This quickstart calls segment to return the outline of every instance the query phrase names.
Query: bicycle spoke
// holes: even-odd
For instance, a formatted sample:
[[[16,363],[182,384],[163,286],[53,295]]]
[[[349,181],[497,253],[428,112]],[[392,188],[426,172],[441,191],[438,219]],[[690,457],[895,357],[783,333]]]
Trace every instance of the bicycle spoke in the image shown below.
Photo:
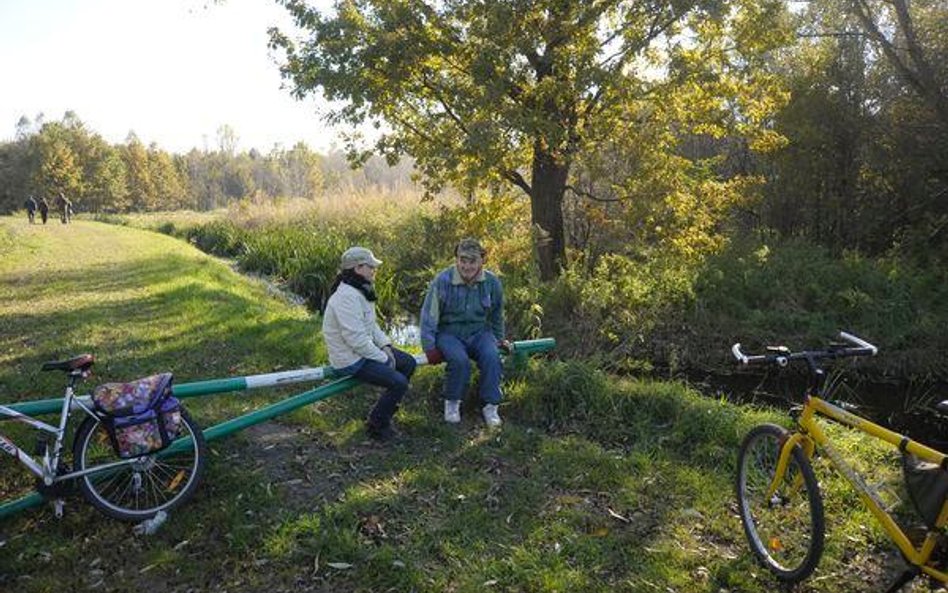
[[[151,517],[157,511],[174,507],[191,496],[199,483],[206,453],[203,437],[186,412],[182,408],[183,428],[182,434],[190,437],[190,446],[169,455],[163,455],[160,451],[153,455],[141,457],[131,461],[128,465],[92,476],[85,476],[80,482],[83,492],[94,505],[105,513],[119,519],[136,521]],[[89,467],[113,462],[119,459],[106,436],[105,428],[94,419],[90,419],[78,430],[74,453],[78,468]]]
[[[774,482],[785,431],[777,426],[765,425],[751,432],[741,447],[737,487],[742,521],[751,546],[758,558],[781,578],[792,581],[802,579],[812,571],[822,550],[822,510],[815,480],[808,466],[804,469],[801,463],[807,463],[801,452],[796,450],[790,455],[785,473]],[[773,486],[775,492],[767,494]]]

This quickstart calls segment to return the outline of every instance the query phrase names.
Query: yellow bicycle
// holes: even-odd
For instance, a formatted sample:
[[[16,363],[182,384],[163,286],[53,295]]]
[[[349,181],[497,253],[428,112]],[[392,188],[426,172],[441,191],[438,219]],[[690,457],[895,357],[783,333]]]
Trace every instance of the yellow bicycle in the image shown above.
[[[943,583],[948,583],[948,572],[932,557],[948,519],[948,456],[898,433],[883,427],[825,400],[825,361],[851,357],[876,355],[877,347],[858,337],[841,331],[840,342],[820,350],[793,352],[784,347],[769,348],[766,354],[746,355],[738,342],[732,348],[732,353],[742,365],[770,364],[782,367],[800,361],[807,365],[811,379],[794,431],[772,424],[763,424],[752,429],[744,439],[739,450],[736,489],[740,516],[746,536],[757,559],[780,580],[795,583],[806,579],[818,565],[823,550],[825,530],[822,496],[810,461],[818,449],[856,490],[860,498],[900,551],[908,566],[887,591],[895,592],[921,573]],[[833,446],[817,420],[824,417],[897,447],[902,452],[905,482],[911,499],[925,523],[924,539],[917,548],[889,512],[878,491],[863,479]],[[947,400],[936,406],[941,413],[948,412]]]

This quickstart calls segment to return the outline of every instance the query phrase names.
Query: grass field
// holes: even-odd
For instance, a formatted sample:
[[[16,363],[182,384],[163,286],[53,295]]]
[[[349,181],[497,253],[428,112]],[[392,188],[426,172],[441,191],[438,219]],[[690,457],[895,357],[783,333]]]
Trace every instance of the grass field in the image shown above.
[[[534,359],[527,368],[508,373],[503,430],[486,432],[469,397],[460,429],[447,428],[439,419],[440,368],[421,368],[398,418],[403,436],[385,447],[368,441],[360,424],[376,393],[366,388],[346,393],[213,444],[207,479],[193,500],[150,537],[135,536],[130,526],[102,517],[78,497],[69,498],[64,519],[56,520],[46,505],[0,521],[0,592],[91,591],[490,591],[765,592],[779,585],[751,561],[736,514],[731,485],[736,446],[750,425],[782,416],[702,396],[682,384],[615,379],[578,363]],[[180,382],[326,364],[316,317],[274,295],[264,283],[245,278],[180,241],[156,233],[86,221],[30,227],[18,218],[0,218],[0,399],[2,403],[54,396],[61,390],[61,377],[37,371],[43,360],[90,351],[97,357],[95,382],[124,380],[172,369]],[[884,588],[897,563],[862,513],[844,510],[855,501],[827,476],[829,531],[826,555],[814,578],[796,591],[852,592]],[[273,390],[186,400],[196,418],[206,427],[281,396]],[[5,502],[28,489],[9,458],[0,459],[0,501]]]

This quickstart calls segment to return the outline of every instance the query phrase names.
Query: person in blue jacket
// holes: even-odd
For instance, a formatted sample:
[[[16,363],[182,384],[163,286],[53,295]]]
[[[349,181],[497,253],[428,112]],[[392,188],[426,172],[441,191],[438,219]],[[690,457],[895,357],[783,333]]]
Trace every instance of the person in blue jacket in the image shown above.
[[[503,290],[499,277],[483,268],[487,252],[476,239],[467,238],[460,241],[455,250],[455,263],[437,274],[428,287],[420,317],[422,347],[430,364],[446,361],[446,375],[444,385],[444,420],[455,425],[460,422],[460,404],[470,379],[472,360],[476,363],[480,374],[479,392],[484,420],[489,427],[501,426],[498,410],[502,397],[500,385],[502,371],[500,349],[509,350],[510,344],[505,340]]]

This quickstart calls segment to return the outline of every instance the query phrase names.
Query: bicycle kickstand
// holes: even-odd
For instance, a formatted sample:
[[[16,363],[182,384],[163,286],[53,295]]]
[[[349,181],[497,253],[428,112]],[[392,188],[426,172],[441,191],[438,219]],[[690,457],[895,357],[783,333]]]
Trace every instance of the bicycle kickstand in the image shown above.
[[[64,503],[64,499],[58,498],[52,501],[54,509],[54,514],[57,519],[61,519],[63,515]]]
[[[910,567],[905,569],[886,591],[886,593],[897,593],[904,586],[915,578],[920,572],[917,567]]]

